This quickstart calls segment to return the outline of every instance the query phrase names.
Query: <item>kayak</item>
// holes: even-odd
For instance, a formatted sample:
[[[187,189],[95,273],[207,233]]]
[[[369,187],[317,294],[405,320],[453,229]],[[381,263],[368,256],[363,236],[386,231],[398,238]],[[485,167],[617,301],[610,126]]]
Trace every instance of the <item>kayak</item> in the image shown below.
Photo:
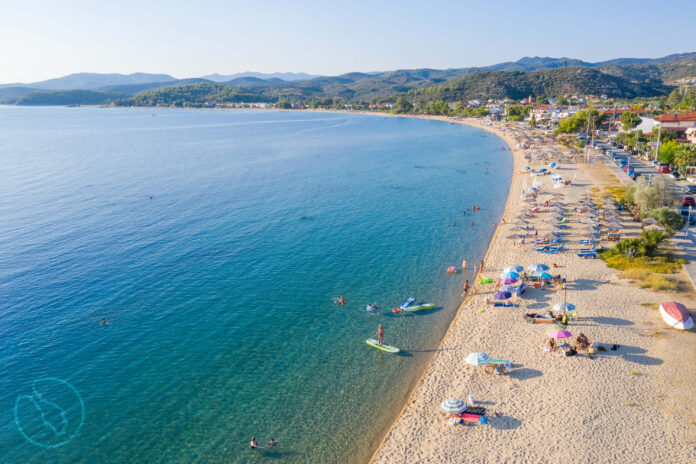
[[[433,309],[435,306],[435,304],[420,304],[422,305],[411,306],[404,309],[405,312],[412,312],[426,310]]]
[[[415,298],[413,297],[409,297],[398,307],[403,310],[404,310],[410,306],[415,302]]]
[[[377,340],[371,339],[366,339],[365,343],[380,350],[391,353],[398,353],[401,351],[397,348],[389,345],[384,344],[380,345],[378,344]]]

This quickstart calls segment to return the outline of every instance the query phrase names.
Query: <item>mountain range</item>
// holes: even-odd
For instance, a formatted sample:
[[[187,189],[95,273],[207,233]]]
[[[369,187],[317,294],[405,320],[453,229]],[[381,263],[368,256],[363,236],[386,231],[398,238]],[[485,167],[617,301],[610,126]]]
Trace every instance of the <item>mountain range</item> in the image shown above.
[[[252,101],[303,100],[338,98],[351,101],[393,101],[398,95],[411,95],[413,99],[438,98],[447,99],[520,97],[530,95],[557,95],[561,93],[602,93],[618,97],[654,96],[669,92],[677,79],[696,78],[696,52],[671,55],[659,58],[622,58],[593,63],[570,58],[524,57],[516,61],[499,63],[490,66],[446,69],[414,69],[364,73],[356,72],[335,76],[317,76],[304,73],[274,73],[268,74],[249,72],[227,75],[213,74],[193,79],[178,79],[166,74],[135,73],[126,75],[120,74],[79,73],[29,84],[0,84],[0,103],[33,104],[100,104],[112,102],[151,92],[157,92],[157,99],[162,105],[171,99],[163,98],[162,89],[181,87],[195,93],[197,98],[215,102],[224,92],[220,93],[217,86],[239,88],[245,91],[234,93],[234,98],[248,98]],[[177,98],[188,98],[186,92],[176,91]],[[200,89],[206,89],[219,95],[204,95]]]

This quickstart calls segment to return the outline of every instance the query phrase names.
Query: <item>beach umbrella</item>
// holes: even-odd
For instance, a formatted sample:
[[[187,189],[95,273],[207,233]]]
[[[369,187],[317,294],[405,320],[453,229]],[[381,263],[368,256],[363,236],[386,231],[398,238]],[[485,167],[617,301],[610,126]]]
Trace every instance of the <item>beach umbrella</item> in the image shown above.
[[[516,291],[517,289],[518,288],[512,285],[502,285],[499,289],[499,291],[504,292],[508,292],[512,293]]]
[[[503,278],[505,279],[500,279],[498,282],[499,285],[507,285],[512,284],[517,282],[517,279],[515,278]]]
[[[531,168],[528,166],[527,166],[522,169],[525,171],[529,171]]]
[[[555,329],[547,332],[547,336],[550,338],[562,339],[563,338],[568,338],[572,337],[572,333],[566,330],[562,329]]]
[[[654,218],[647,218],[641,221],[645,225],[651,225],[657,224],[657,220]]]
[[[474,352],[469,354],[465,359],[467,364],[475,366],[482,366],[487,365],[490,360],[490,356],[485,353],[478,352]]]
[[[571,311],[575,309],[575,305],[570,303],[563,303],[559,302],[559,303],[554,304],[552,308],[555,311]]]
[[[549,268],[546,264],[537,263],[529,266],[526,268],[531,272],[540,272],[544,271],[549,270]]]
[[[655,230],[664,231],[665,229],[664,227],[656,224],[650,224],[645,227],[644,226],[644,230]]]
[[[457,399],[449,399],[441,403],[440,408],[442,412],[449,414],[459,414],[463,412],[467,409],[467,404],[463,400]]]
[[[556,175],[552,177],[552,181],[557,182],[562,181],[563,179],[563,177],[559,175]]]
[[[548,167],[550,169],[552,169],[556,167],[556,164],[557,163],[553,162],[549,164]]]
[[[534,272],[533,276],[539,278],[549,280],[547,279],[552,279],[553,276],[550,274],[546,272]]]
[[[539,173],[543,173],[547,171],[548,170],[544,168],[542,169],[541,169],[537,172]]]
[[[618,223],[614,222],[609,222],[611,223],[607,223],[606,226],[607,229],[618,229],[621,227]]]
[[[523,271],[525,269],[521,266],[517,265],[512,265],[514,266],[509,266],[504,269],[504,272],[514,272],[519,273]]]
[[[501,279],[511,278],[516,279],[520,277],[520,276],[517,272],[513,272],[507,271],[508,272],[503,272],[500,276]]]
[[[499,291],[494,294],[494,299],[499,300],[506,300],[510,298],[511,297],[511,293],[509,292],[505,292]]]

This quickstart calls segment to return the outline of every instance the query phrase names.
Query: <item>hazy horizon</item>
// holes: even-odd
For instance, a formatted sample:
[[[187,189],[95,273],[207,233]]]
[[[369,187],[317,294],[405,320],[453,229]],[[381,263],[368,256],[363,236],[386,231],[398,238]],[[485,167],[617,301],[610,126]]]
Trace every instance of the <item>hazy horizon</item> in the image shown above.
[[[127,0],[114,4],[96,4],[73,0],[57,3],[40,0],[6,5],[0,20],[0,83],[29,83],[81,72],[132,74],[136,72],[166,74],[180,79],[215,74],[302,72],[317,75],[335,76],[346,73],[419,68],[441,69],[491,65],[530,56],[565,57],[592,62],[629,57],[657,57],[696,50],[696,36],[692,32],[693,3],[681,0],[670,3],[670,12],[680,11],[684,14],[654,15],[654,1],[585,2],[583,10],[564,4],[546,4],[537,9],[506,0],[486,5],[477,3],[459,4],[439,0],[424,6],[418,1],[367,2],[362,0],[336,5],[314,5],[304,0],[292,4],[263,0],[251,4],[213,0],[196,5],[177,0],[166,2],[159,0],[143,3]],[[669,31],[669,40],[660,40],[660,31]]]

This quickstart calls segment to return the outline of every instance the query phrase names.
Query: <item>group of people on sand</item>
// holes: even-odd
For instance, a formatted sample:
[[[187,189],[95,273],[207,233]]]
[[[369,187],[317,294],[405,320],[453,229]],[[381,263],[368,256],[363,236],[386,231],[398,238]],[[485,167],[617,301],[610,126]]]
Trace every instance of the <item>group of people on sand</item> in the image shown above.
[[[585,351],[590,355],[593,350],[588,338],[585,334],[581,333],[576,339],[575,345],[565,344],[558,345],[555,339],[550,338],[544,349],[544,351],[557,354],[560,356],[574,356],[580,351]]]

